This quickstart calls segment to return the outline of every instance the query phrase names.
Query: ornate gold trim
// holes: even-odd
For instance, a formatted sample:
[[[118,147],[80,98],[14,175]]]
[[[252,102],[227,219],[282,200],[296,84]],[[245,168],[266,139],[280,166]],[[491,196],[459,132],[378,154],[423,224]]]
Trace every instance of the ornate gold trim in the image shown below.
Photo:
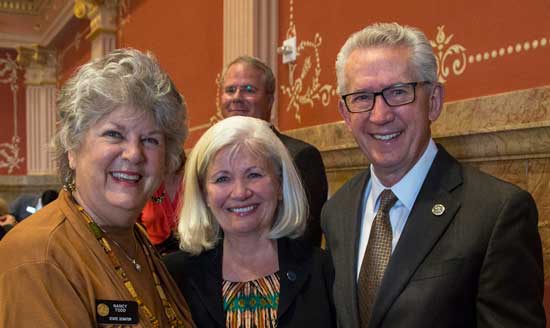
[[[449,67],[446,66],[447,59],[452,56],[458,57],[452,63],[452,70],[455,75],[461,75],[464,71],[466,67],[466,53],[465,55],[466,48],[459,44],[453,44],[449,46],[450,42],[455,35],[451,34],[447,37],[444,30],[445,26],[443,25],[437,27],[438,32],[437,33],[435,42],[431,40],[430,41],[436,56],[438,68],[438,78],[439,82],[444,83],[449,75]]]
[[[11,14],[35,15],[39,14],[42,8],[51,6],[52,0],[33,0],[35,1],[28,0],[24,1],[20,0],[17,1],[13,0],[4,0],[0,2],[0,12]]]
[[[470,55],[468,58],[468,63],[480,62],[484,61],[491,60],[507,55],[511,55],[536,49],[545,47],[550,42],[550,38],[541,37],[541,38],[530,41],[526,41],[522,43],[518,42],[514,45],[509,45],[506,47],[501,47],[497,50],[495,49],[481,53],[481,52],[474,55]]]
[[[16,60],[19,65],[23,67],[28,67],[32,63],[40,65],[46,65],[49,60],[49,56],[51,56],[52,52],[46,48],[39,45],[34,45],[30,47],[22,47],[24,46],[17,47],[18,54]]]
[[[75,0],[74,9],[74,14],[77,18],[82,19],[86,18],[91,12],[95,11],[100,4],[100,2],[99,1],[89,0]]]
[[[436,55],[438,67],[438,80],[443,83],[450,77],[451,69],[453,74],[457,76],[463,74],[466,69],[468,64],[473,64],[496,59],[508,55],[518,54],[524,52],[543,48],[550,42],[550,38],[543,37],[529,41],[520,42],[488,51],[480,52],[473,54],[467,55],[467,49],[459,43],[450,44],[455,34],[446,35],[444,30],[446,26],[442,25],[437,27],[437,33],[435,41],[429,40],[432,46]],[[452,57],[455,58],[449,68],[448,64]]]
[[[320,34],[316,33],[313,40],[304,40],[299,43],[297,47],[297,58],[301,56],[306,56],[300,70],[300,74],[296,76],[298,65],[294,62],[288,63],[289,73],[289,81],[288,85],[282,84],[280,87],[282,94],[289,96],[289,102],[286,108],[286,112],[294,110],[294,117],[297,122],[301,122],[301,106],[308,105],[314,108],[315,102],[320,101],[323,107],[327,107],[330,103],[331,97],[336,96],[336,88],[330,84],[321,84],[319,80],[322,69],[319,49],[322,44],[322,38]],[[290,0],[290,23],[287,31],[286,38],[296,37],[296,26],[294,22],[293,7],[293,0]],[[306,50],[313,50],[312,54],[306,55]]]

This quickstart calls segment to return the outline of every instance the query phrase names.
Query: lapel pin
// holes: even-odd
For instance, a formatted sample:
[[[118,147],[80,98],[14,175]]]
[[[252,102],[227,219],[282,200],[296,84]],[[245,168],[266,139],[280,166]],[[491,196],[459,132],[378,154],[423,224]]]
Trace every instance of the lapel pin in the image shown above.
[[[445,211],[445,206],[442,204],[435,204],[432,209],[432,214],[436,216],[441,216]]]
[[[290,282],[294,282],[296,280],[297,276],[295,272],[293,271],[288,271],[286,274],[287,277]]]

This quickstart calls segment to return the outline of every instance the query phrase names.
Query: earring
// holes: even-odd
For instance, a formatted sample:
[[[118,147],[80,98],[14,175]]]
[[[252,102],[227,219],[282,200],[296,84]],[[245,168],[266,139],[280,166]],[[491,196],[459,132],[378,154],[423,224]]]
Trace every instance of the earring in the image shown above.
[[[161,195],[157,196],[151,196],[151,198],[153,202],[158,204],[162,203],[163,200],[165,196],[165,192],[164,191]]]
[[[68,176],[63,186],[63,189],[67,192],[71,193],[76,189],[74,179],[71,175],[69,178]]]

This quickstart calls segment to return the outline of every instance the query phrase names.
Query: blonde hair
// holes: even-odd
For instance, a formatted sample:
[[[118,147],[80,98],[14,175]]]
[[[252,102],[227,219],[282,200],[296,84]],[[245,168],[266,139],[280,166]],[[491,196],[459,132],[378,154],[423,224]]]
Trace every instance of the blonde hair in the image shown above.
[[[284,237],[296,238],[302,234],[305,228],[308,208],[306,195],[299,176],[287,149],[271,129],[269,123],[256,118],[241,116],[235,116],[222,120],[207,130],[194,147],[185,165],[183,207],[180,213],[178,229],[180,240],[180,248],[192,254],[199,254],[203,251],[213,248],[220,239],[220,227],[205,201],[204,187],[207,169],[211,162],[219,151],[228,147],[232,153],[243,148],[262,158],[273,165],[275,174],[280,183],[282,190],[282,199],[279,203],[269,237],[273,239]]]

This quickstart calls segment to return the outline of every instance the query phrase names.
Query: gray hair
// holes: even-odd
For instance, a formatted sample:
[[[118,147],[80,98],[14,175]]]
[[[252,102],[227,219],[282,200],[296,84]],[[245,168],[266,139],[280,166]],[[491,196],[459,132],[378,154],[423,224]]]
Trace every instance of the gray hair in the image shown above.
[[[57,160],[60,177],[64,183],[69,184],[74,181],[74,172],[69,168],[68,152],[79,148],[85,134],[92,125],[111,112],[124,105],[130,105],[137,111],[136,115],[145,114],[151,115],[163,133],[166,141],[166,155],[167,171],[171,172],[179,166],[183,144],[187,135],[186,115],[186,106],[182,97],[169,77],[152,54],[144,53],[134,49],[118,49],[103,57],[92,61],[80,67],[77,71],[64,85],[60,91],[57,101],[57,106],[60,119],[57,132],[52,141],[55,156]]]
[[[228,64],[224,69],[221,77],[220,84],[223,86],[225,76],[229,68],[234,65],[240,63],[254,68],[262,72],[264,78],[264,82],[266,94],[270,95],[274,95],[275,91],[276,84],[275,78],[273,72],[270,67],[259,59],[258,58],[246,55],[243,55],[238,57]]]
[[[338,89],[340,95],[347,93],[348,82],[345,73],[345,66],[349,57],[354,50],[359,49],[365,49],[379,47],[407,47],[410,51],[410,62],[417,79],[424,81],[437,82],[437,63],[430,43],[425,34],[416,28],[408,26],[402,26],[396,23],[375,23],[351,35],[344,44],[337,56],[336,65],[336,70]]]
[[[235,116],[224,119],[207,130],[194,147],[185,165],[183,208],[180,213],[178,229],[180,240],[180,248],[192,254],[199,254],[203,251],[213,248],[219,240],[220,234],[220,227],[206,203],[204,190],[207,170],[215,156],[219,151],[228,147],[231,153],[244,149],[265,160],[272,165],[282,188],[282,201],[279,202],[269,237],[273,239],[284,237],[294,238],[300,236],[305,228],[308,208],[306,195],[299,176],[292,160],[286,148],[272,130],[268,123],[260,119],[242,116]]]

